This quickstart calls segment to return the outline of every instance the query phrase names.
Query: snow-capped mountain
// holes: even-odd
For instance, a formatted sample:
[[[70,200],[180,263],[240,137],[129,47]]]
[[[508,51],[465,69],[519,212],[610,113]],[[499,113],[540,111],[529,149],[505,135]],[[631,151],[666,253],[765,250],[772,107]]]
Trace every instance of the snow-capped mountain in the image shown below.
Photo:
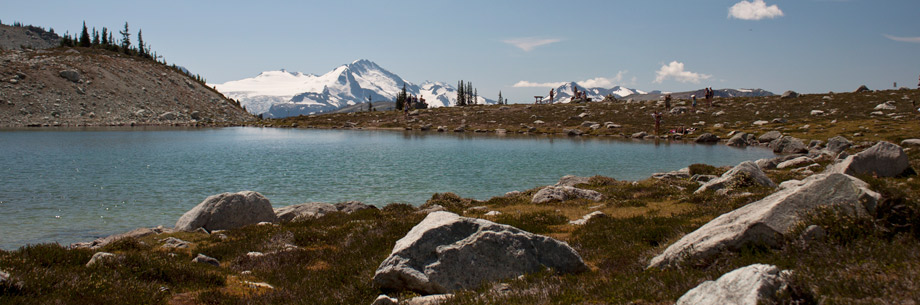
[[[368,60],[358,60],[348,64],[340,66],[325,74],[318,76],[310,74],[294,73],[283,70],[264,72],[255,77],[213,85],[226,96],[238,100],[251,113],[277,118],[333,111],[347,106],[366,102],[369,96],[374,101],[394,101],[405,83],[407,94],[424,97],[431,108],[456,105],[456,89],[446,83],[434,82],[427,82],[417,85],[407,81]],[[493,101],[479,97],[479,103],[493,103]]]
[[[571,102],[573,95],[573,87],[577,86],[579,92],[586,92],[587,97],[594,101],[602,101],[608,95],[613,94],[616,98],[620,98],[634,94],[645,94],[646,92],[634,89],[618,86],[611,88],[586,88],[581,86],[574,82],[571,82],[555,88],[554,103],[567,103]],[[547,92],[543,99],[543,102],[549,102],[549,93]]]

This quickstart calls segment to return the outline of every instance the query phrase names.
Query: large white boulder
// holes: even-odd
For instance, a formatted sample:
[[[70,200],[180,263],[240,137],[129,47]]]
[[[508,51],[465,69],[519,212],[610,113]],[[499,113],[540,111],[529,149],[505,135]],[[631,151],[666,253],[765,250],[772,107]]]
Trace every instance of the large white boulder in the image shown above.
[[[738,250],[750,245],[778,246],[784,234],[788,234],[795,224],[801,220],[801,216],[824,206],[836,206],[857,215],[866,215],[873,212],[880,195],[870,190],[865,182],[851,176],[842,174],[823,174],[811,176],[801,181],[784,184],[782,189],[759,201],[751,203],[716,218],[672,244],[662,253],[651,260],[649,266],[661,268],[675,265],[686,259],[705,259],[726,250]]]
[[[202,202],[182,216],[177,222],[175,229],[181,231],[192,231],[203,227],[206,231],[233,229],[262,222],[277,222],[277,218],[268,199],[256,192],[250,191],[244,191],[237,193],[226,193],[209,196]]]
[[[378,287],[390,290],[410,290],[425,294],[441,294],[460,289],[474,289],[486,282],[516,277],[524,274],[538,271],[548,267],[560,273],[574,273],[589,270],[582,259],[567,243],[544,236],[531,233],[509,226],[481,219],[463,217],[444,211],[430,214],[404,237],[397,241],[389,257],[384,260],[376,271],[373,280]]]
[[[901,147],[892,143],[881,141],[872,147],[854,155],[849,156],[841,162],[834,164],[830,166],[830,172],[841,173],[852,175],[873,174],[882,177],[891,177],[899,175],[910,167],[907,155]]]
[[[755,305],[775,300],[778,292],[785,286],[789,272],[781,270],[774,265],[755,264],[734,270],[723,275],[714,281],[707,281],[690,290],[677,300],[676,305],[722,305],[726,304],[741,305]]]
[[[701,193],[710,190],[715,191],[723,189],[731,189],[735,183],[752,182],[764,186],[775,188],[776,184],[770,179],[765,174],[755,162],[749,161],[745,161],[736,166],[719,177],[708,181],[695,191],[695,193]]]

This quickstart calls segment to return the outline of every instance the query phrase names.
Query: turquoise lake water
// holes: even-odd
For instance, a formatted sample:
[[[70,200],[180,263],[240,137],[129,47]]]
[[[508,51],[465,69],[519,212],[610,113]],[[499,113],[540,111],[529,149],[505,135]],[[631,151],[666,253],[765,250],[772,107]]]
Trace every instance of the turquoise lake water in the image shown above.
[[[334,202],[356,200],[380,206],[394,201],[420,205],[437,192],[453,192],[465,197],[486,199],[516,190],[523,190],[554,183],[562,176],[570,174],[582,176],[604,175],[623,180],[641,180],[656,172],[676,170],[694,163],[729,165],[771,156],[773,152],[759,148],[738,149],[720,145],[675,144],[595,138],[563,138],[539,136],[508,136],[380,131],[306,130],[256,128],[221,128],[217,129],[111,129],[89,130],[53,129],[0,131],[0,248],[10,250],[26,244],[53,242],[64,244],[92,239],[137,228],[161,225],[171,227],[182,214],[213,194],[251,190],[261,192],[277,207],[308,202]]]

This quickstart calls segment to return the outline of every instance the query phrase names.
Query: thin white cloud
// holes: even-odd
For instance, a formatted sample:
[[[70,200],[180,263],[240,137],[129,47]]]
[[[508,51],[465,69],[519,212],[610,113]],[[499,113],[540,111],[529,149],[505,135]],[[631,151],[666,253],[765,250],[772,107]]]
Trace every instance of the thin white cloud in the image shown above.
[[[767,5],[764,0],[754,0],[750,1],[744,0],[735,4],[729,8],[729,18],[734,18],[744,20],[760,20],[768,18],[772,19],[778,17],[784,16],[783,12],[776,4],[768,6]]]
[[[619,71],[616,76],[612,78],[598,77],[586,80],[575,82],[580,86],[588,88],[610,88],[616,86],[621,82],[628,71]],[[526,81],[522,80],[512,86],[516,88],[557,88],[570,82],[546,82],[542,83]],[[635,82],[635,76],[632,81]]]
[[[523,38],[507,39],[502,42],[512,45],[521,49],[526,52],[530,52],[537,47],[554,43],[562,41],[561,39],[551,38],[537,38],[532,37],[528,38]]]
[[[891,40],[902,42],[916,43],[920,43],[920,37],[906,37],[894,36],[886,34],[883,34],[883,36]]]
[[[711,78],[713,76],[694,72],[686,71],[683,63],[677,61],[673,61],[668,64],[662,66],[656,73],[656,78],[654,83],[661,83],[665,80],[669,79],[673,79],[676,81],[684,83],[698,83],[702,80]]]

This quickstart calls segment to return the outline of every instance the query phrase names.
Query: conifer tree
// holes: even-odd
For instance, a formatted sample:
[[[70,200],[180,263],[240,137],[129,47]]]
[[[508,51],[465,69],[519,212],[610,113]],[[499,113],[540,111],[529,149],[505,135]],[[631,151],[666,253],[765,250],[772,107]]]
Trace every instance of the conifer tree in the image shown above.
[[[105,46],[107,46],[109,43],[108,37],[108,32],[106,27],[104,27],[102,28],[101,37],[101,44]]]
[[[146,57],[146,54],[145,45],[143,41],[142,34],[142,29],[139,29],[138,36],[138,54],[142,57]]]
[[[89,34],[84,20],[82,30],[79,40],[79,46],[82,47],[90,47],[91,45],[90,35]]]
[[[126,22],[124,28],[124,30],[119,32],[122,36],[121,45],[122,50],[127,54],[130,54],[130,47],[131,47],[129,27],[128,22]]]
[[[457,106],[464,106],[466,105],[465,101],[464,84],[463,80],[458,81],[457,100]]]
[[[501,91],[499,92],[498,101],[497,99],[499,105],[503,104],[504,99],[503,98]]]
[[[100,44],[100,35],[96,28],[94,27],[92,31],[93,33],[92,45],[94,45],[95,46]]]
[[[474,105],[478,103],[478,89],[474,89],[473,99],[472,100],[472,104],[474,104]]]
[[[407,105],[406,106],[407,94],[407,90],[405,82],[404,85],[401,91],[397,96],[396,105],[396,109],[399,110],[403,110]]]

